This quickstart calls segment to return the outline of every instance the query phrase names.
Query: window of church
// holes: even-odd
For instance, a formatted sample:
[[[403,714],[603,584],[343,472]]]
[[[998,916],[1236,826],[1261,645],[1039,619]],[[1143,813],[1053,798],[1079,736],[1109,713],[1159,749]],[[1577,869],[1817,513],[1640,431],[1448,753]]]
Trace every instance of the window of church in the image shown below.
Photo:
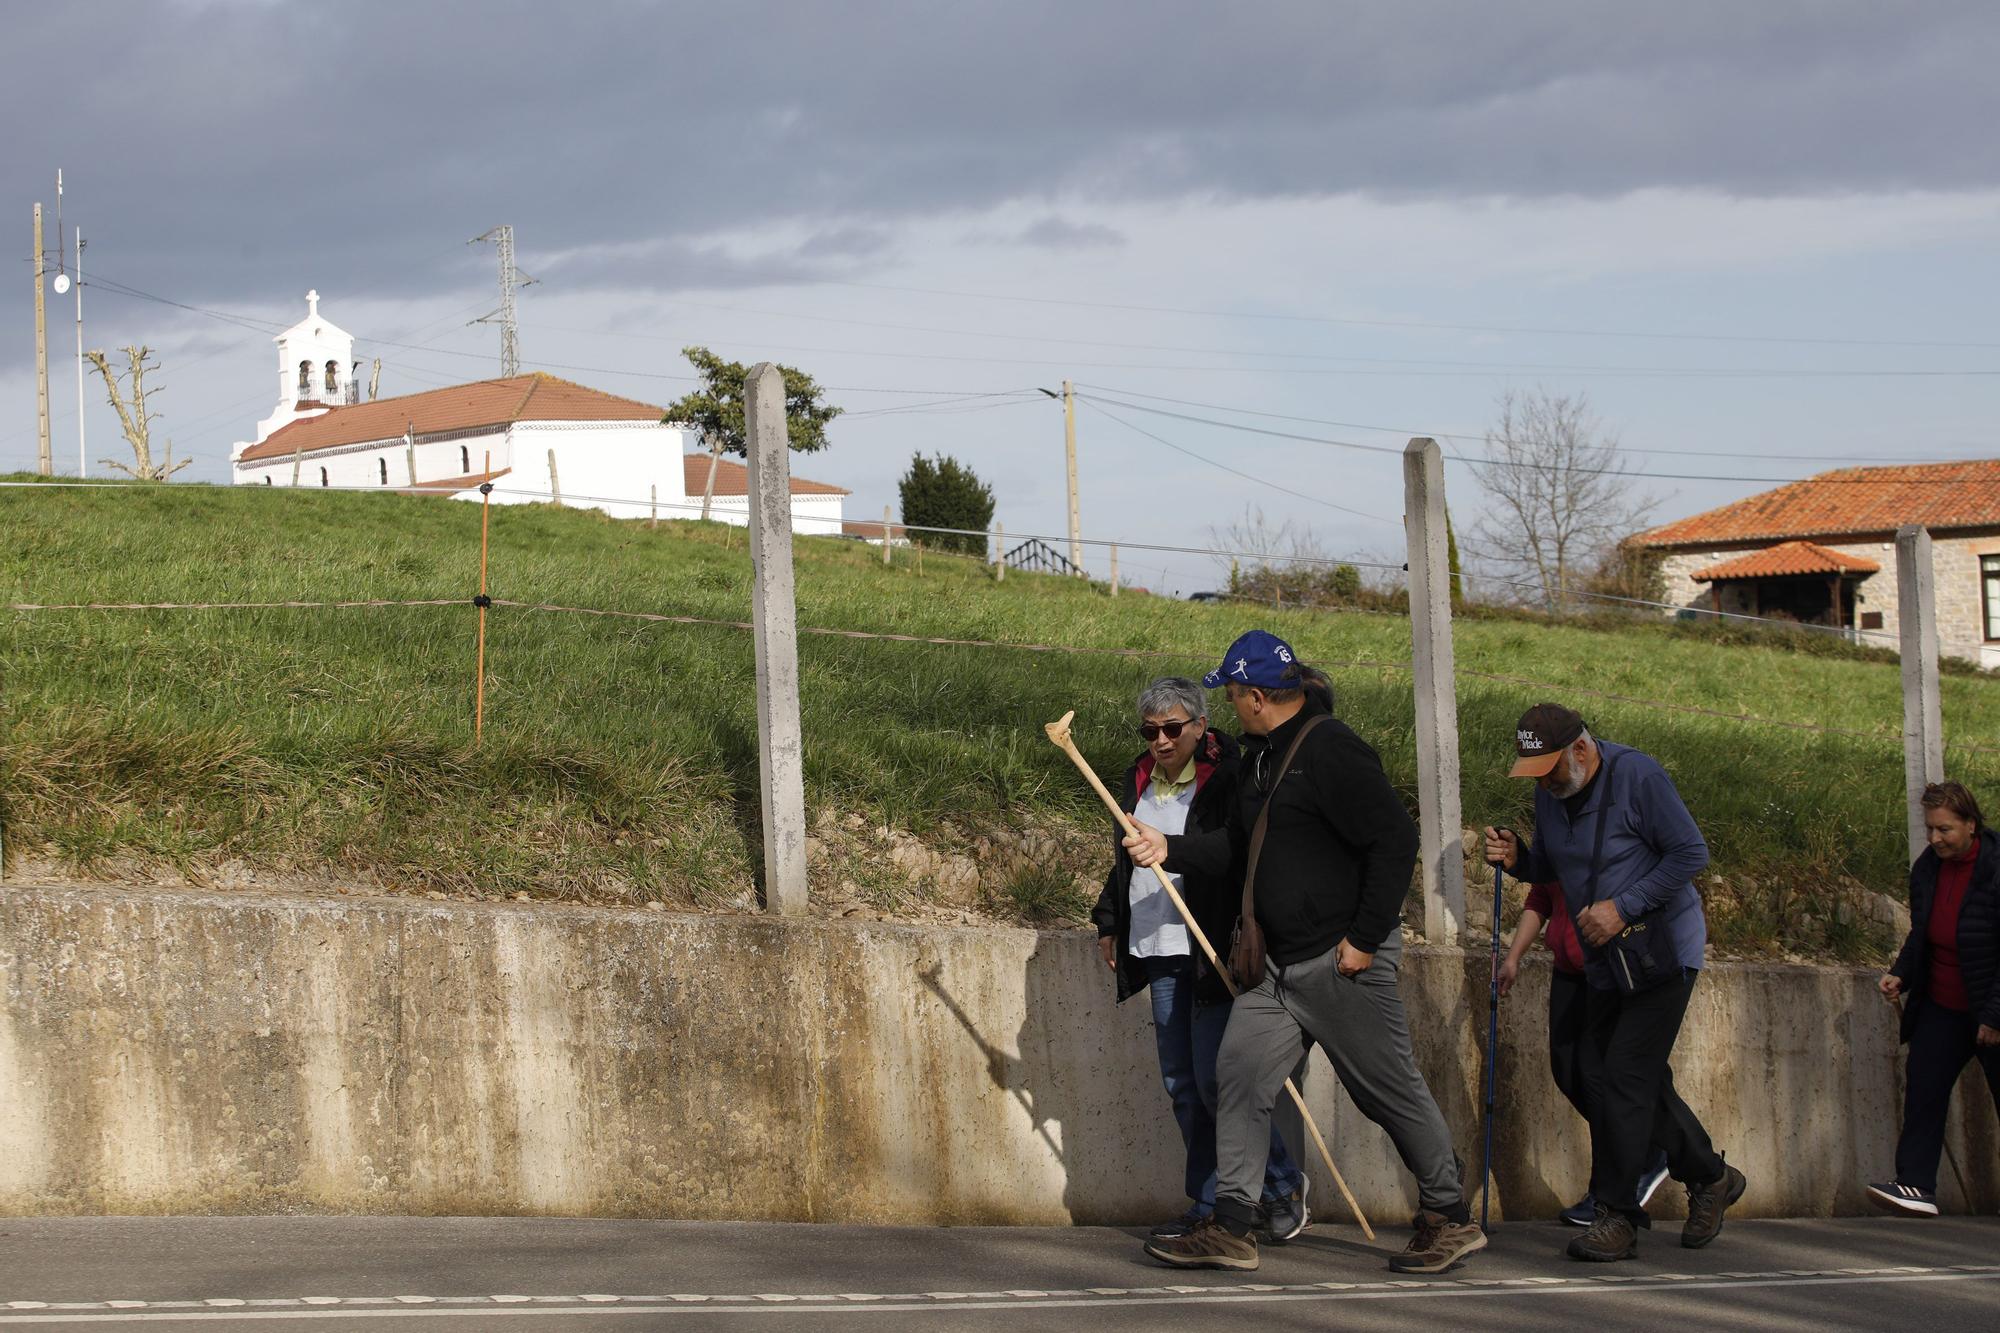
[[[388,480],[388,470],[386,458],[378,459],[378,465],[380,473],[380,484],[386,485]]]
[[[268,486],[272,485],[273,481],[271,476],[268,473],[264,478],[264,484]]]
[[[329,484],[328,473],[325,467],[319,468],[320,480],[322,487],[327,487]]]
[[[462,473],[469,473],[470,469],[469,464],[469,447],[461,445],[461,467]]]

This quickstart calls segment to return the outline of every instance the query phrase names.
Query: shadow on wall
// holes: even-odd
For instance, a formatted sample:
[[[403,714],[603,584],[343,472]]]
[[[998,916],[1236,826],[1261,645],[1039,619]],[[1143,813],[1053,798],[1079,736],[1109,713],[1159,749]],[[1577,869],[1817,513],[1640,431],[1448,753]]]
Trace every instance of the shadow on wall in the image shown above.
[[[989,1085],[1013,1103],[1061,1176],[1061,1201],[1067,1221],[1083,1224],[1124,1225],[1180,1211],[1181,1145],[1172,1114],[1156,1078],[1150,1025],[1132,1004],[1121,1008],[1094,949],[1079,949],[1072,934],[1040,933],[1022,965],[1022,1007],[1010,1050],[981,1026],[980,1018],[946,984],[942,967],[935,961],[918,973],[925,988],[981,1053]]]

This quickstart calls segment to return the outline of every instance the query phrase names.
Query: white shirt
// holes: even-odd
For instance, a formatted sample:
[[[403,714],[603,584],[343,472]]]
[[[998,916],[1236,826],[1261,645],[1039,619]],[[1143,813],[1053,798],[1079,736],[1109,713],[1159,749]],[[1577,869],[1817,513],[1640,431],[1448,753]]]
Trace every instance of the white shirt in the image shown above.
[[[1131,956],[1142,958],[1187,955],[1191,952],[1190,936],[1180,915],[1153,872],[1135,867],[1129,886],[1130,918],[1127,947]],[[1170,836],[1185,832],[1196,788],[1191,782],[1168,794],[1151,782],[1139,799],[1138,819]],[[1167,876],[1177,892],[1181,890],[1182,876],[1171,873]]]

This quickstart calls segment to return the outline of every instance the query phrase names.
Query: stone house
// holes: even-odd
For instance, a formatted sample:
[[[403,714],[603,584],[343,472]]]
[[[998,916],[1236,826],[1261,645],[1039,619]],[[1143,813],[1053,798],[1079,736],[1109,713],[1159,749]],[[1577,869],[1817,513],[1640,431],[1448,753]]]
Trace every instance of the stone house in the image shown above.
[[[1894,647],[1899,639],[1894,534],[1903,525],[1922,525],[1932,537],[1940,652],[1989,667],[2000,666],[2000,459],[1948,463],[1842,469],[1818,475],[1646,531],[1628,540],[1628,546],[1659,555],[1666,600],[1679,614],[1722,613],[1772,617],[1840,629],[1861,640]]]

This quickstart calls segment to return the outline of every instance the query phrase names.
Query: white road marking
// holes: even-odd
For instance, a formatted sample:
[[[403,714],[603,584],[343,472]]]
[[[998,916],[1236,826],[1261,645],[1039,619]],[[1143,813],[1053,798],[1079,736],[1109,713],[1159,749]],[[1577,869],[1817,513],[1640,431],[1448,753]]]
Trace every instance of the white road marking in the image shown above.
[[[1677,1292],[1773,1287],[1810,1287],[1994,1280],[2000,1277],[2000,1265],[1935,1268],[1906,1266],[1888,1269],[1718,1275],[1655,1274],[1604,1283],[1602,1278],[1445,1279],[1279,1285],[1244,1284],[1207,1287],[1099,1288],[1081,1292],[937,1292],[917,1295],[833,1294],[687,1294],[664,1296],[573,1295],[461,1297],[391,1297],[209,1298],[201,1300],[65,1302],[9,1301],[0,1313],[0,1327],[77,1323],[224,1322],[284,1319],[379,1319],[429,1317],[495,1317],[527,1314],[557,1316],[694,1313],[715,1314],[797,1314],[791,1305],[808,1301],[815,1312],[978,1310],[1033,1310],[1225,1303],[1323,1302],[1356,1300],[1585,1295],[1613,1297],[1670,1287]]]

